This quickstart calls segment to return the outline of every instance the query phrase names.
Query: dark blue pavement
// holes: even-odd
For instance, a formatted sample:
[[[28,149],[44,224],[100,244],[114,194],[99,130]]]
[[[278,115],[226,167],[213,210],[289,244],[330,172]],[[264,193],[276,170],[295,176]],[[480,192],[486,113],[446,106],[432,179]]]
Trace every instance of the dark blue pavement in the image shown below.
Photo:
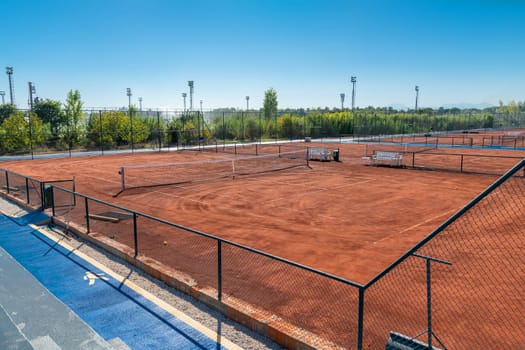
[[[26,225],[29,223],[41,221],[42,217],[37,214],[29,214],[29,216],[16,220],[0,214],[0,252],[3,258],[12,257],[24,268],[15,273],[22,276],[27,271],[48,291],[98,334],[105,341],[121,344],[120,349],[225,349],[221,345],[157,305],[134,290],[94,266],[38,231]],[[13,266],[9,266],[1,259],[0,278],[4,278],[4,282],[12,284],[12,289],[3,291],[6,296],[17,292],[16,287],[20,290],[36,287],[26,281],[22,283],[20,278],[13,276]],[[29,339],[23,328],[18,335],[15,329],[6,326],[6,332],[20,341],[20,347],[13,349],[25,349],[23,342],[35,340]],[[1,305],[6,312],[3,316],[0,308],[0,318],[15,314],[20,316],[17,311],[7,310],[13,307],[13,300],[20,300],[16,295],[0,301],[9,305]],[[37,300],[26,300],[34,306],[26,305],[25,312],[47,308]],[[77,348],[105,348],[106,344],[89,335],[92,346]],[[44,318],[39,321],[43,323],[53,321],[45,318],[54,317],[52,313],[38,312],[31,316]],[[65,324],[65,332],[71,334],[72,324]],[[49,333],[48,338],[59,337]],[[12,271],[9,275],[5,269]],[[13,320],[13,324],[21,324]],[[15,279],[10,282],[5,279]]]

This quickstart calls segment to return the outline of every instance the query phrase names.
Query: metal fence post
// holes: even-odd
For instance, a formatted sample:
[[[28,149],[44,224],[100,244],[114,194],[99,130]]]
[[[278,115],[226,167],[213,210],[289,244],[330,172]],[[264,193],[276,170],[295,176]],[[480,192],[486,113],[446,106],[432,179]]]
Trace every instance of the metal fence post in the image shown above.
[[[52,203],[52,216],[55,217],[56,215],[55,207],[54,194],[54,188],[55,188],[52,184],[51,189],[51,197],[54,199],[50,202]]]
[[[40,182],[40,191],[41,207],[42,212],[45,208],[44,190],[45,183],[44,182]]]
[[[88,235],[90,232],[90,226],[89,213],[88,198],[86,197],[84,197],[85,208],[86,226]]]
[[[157,111],[157,124],[158,138],[159,152],[161,152],[162,144],[161,136],[160,121],[160,111]]]
[[[102,156],[104,153],[103,138],[103,134],[102,117],[102,112],[103,111],[99,110],[99,122],[100,126],[99,131],[99,140],[101,151]]]
[[[429,349],[433,349],[432,342],[432,305],[431,278],[431,260],[427,258],[426,262],[427,276],[426,275],[427,281],[427,316],[428,314],[427,321],[427,325],[428,331],[427,338],[427,342]]]
[[[218,256],[217,257],[218,261],[217,266],[217,275],[218,281],[217,285],[218,299],[220,302],[222,299],[222,241],[218,239],[217,252]]]
[[[363,338],[364,316],[364,296],[365,288],[359,288],[358,312],[358,319],[357,340],[357,348],[358,350],[362,350],[363,346]]]
[[[6,184],[6,193],[8,194],[10,193],[9,184],[9,180],[8,171],[5,172]]]
[[[134,211],[133,213],[133,225],[134,243],[134,248],[135,252],[134,257],[137,257],[138,255],[138,247],[137,228],[137,215]]]
[[[25,178],[26,194],[26,203],[29,204],[30,204],[30,200],[29,187],[29,180],[26,176]]]

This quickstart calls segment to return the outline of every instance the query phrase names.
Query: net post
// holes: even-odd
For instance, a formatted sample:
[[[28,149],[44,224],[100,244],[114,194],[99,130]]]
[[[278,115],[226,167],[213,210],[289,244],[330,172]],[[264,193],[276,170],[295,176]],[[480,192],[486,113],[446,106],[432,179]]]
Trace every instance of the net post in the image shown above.
[[[235,179],[235,161],[233,158],[231,162],[232,166],[232,179]]]
[[[120,169],[121,181],[121,191],[124,191],[125,189],[125,176],[124,174],[125,170],[123,166],[122,165]]]
[[[464,156],[462,153],[460,156],[461,157],[460,164],[460,170],[461,174],[463,172]]]
[[[217,240],[217,279],[218,277],[217,284],[217,295],[218,301],[222,301],[222,242],[221,240]]]
[[[85,213],[86,220],[86,224],[87,234],[91,233],[90,232],[90,228],[89,213],[88,198],[86,197],[84,197]]]
[[[307,146],[306,151],[306,163],[308,168],[310,168],[309,159],[310,161],[310,148],[311,147]]]

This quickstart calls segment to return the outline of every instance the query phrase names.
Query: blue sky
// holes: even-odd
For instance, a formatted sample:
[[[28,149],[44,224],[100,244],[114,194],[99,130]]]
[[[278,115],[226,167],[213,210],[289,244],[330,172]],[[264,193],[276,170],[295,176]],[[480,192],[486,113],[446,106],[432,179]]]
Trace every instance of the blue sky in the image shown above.
[[[245,107],[245,96],[250,96],[250,108],[261,108],[265,89],[276,88],[280,107],[340,107],[339,93],[346,93],[346,106],[350,105],[351,86],[350,76],[357,75],[356,106],[413,106],[415,98],[414,85],[420,85],[420,106],[434,107],[463,104],[494,104],[525,99],[525,1],[499,0],[189,0],[46,0],[1,0],[1,25],[3,43],[0,54],[3,76],[0,80],[0,90],[9,91],[4,66],[14,66],[15,95],[17,106],[27,107],[27,81],[35,82],[38,96],[63,101],[69,89],[78,89],[86,106],[127,106],[126,87],[132,88],[134,104],[142,96],[144,107],[182,108],[181,92],[188,92],[187,80],[195,80],[194,107],[202,99],[204,108]]]

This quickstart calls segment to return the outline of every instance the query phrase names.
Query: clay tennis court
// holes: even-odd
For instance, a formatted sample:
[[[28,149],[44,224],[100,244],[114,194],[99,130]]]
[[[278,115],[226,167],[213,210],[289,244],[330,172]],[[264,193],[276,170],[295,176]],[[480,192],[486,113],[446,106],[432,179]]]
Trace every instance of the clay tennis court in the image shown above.
[[[4,168],[43,180],[75,177],[77,192],[189,227],[360,283],[366,283],[438,226],[495,180],[499,176],[454,171],[457,165],[449,166],[451,158],[441,155],[432,159],[432,166],[446,170],[431,171],[428,163],[425,170],[368,166],[363,165],[362,157],[375,145],[325,144],[330,149],[339,148],[341,162],[310,162],[310,167],[299,167],[279,172],[196,183],[129,189],[114,197],[121,189],[119,170],[120,166],[183,162],[231,158],[229,154],[191,151],[143,153],[52,159],[3,163]],[[331,341],[352,347],[356,336],[348,327],[355,322],[357,291],[350,289],[344,290],[337,283],[296,271],[297,281],[284,281],[282,267],[269,260],[258,256],[247,258],[231,248],[225,252],[223,292],[277,315],[288,315],[289,320]],[[171,228],[157,229],[155,221],[140,219],[138,223],[140,233],[139,248],[141,254],[169,266],[175,266],[205,288],[216,284],[214,244]],[[516,151],[461,149],[462,154],[469,155],[472,163],[503,172],[525,156],[525,152]],[[117,224],[91,220],[91,232],[103,232],[110,239],[131,247],[134,238],[129,234],[132,220],[124,220]],[[77,203],[76,209],[65,211],[66,220],[82,224],[85,220],[83,204]],[[380,316],[367,318],[370,324],[380,323]],[[387,333],[383,332],[376,337],[384,344]],[[458,330],[450,330],[448,334],[462,337]],[[421,299],[411,301],[424,306],[424,294]],[[296,284],[305,282],[309,285],[304,290]],[[98,212],[96,205],[90,203],[90,211]],[[457,299],[467,303],[469,295]],[[433,154],[432,149],[416,155]],[[100,206],[100,214],[108,208]],[[414,281],[414,285],[421,285],[422,281]]]
[[[311,169],[304,167],[268,174],[213,181],[204,183],[131,189],[114,198],[120,189],[119,167],[123,165],[135,165],[182,162],[229,157],[229,155],[188,151],[178,152],[142,153],[10,162],[3,163],[4,168],[43,180],[61,179],[75,177],[77,192],[189,227],[361,283],[369,280],[495,180],[497,176],[363,166],[359,158],[365,153],[362,145],[336,145],[340,148],[341,162],[310,162]],[[141,246],[147,249],[148,239],[141,239]],[[499,150],[498,154],[510,154]],[[494,158],[495,164],[502,161]]]

